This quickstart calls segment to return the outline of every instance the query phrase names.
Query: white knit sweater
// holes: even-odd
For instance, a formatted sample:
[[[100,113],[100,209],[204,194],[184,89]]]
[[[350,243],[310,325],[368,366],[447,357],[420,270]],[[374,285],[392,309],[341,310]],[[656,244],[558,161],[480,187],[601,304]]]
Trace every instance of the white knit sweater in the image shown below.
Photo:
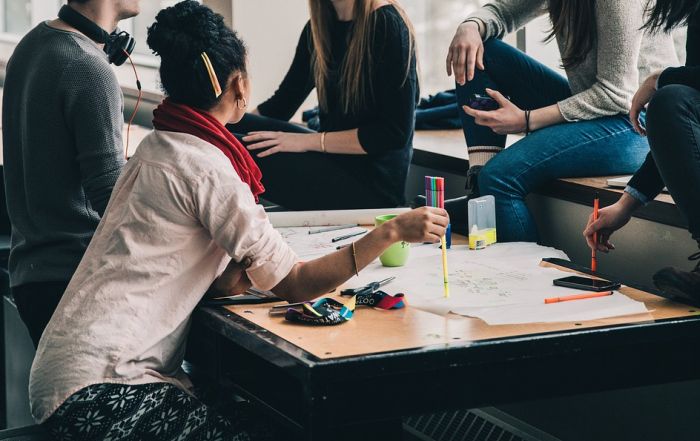
[[[596,44],[585,60],[577,66],[566,70],[573,96],[558,103],[561,114],[568,121],[589,120],[604,116],[629,113],[632,98],[640,83],[653,71],[678,63],[672,37],[666,33],[651,34],[640,30],[645,22],[645,10],[646,0],[596,0],[596,28],[590,30],[597,33]],[[502,38],[505,34],[515,31],[537,17],[547,13],[547,0],[494,0],[474,13],[468,18],[479,18],[486,26],[486,38]],[[562,35],[557,35],[560,52],[564,48]]]

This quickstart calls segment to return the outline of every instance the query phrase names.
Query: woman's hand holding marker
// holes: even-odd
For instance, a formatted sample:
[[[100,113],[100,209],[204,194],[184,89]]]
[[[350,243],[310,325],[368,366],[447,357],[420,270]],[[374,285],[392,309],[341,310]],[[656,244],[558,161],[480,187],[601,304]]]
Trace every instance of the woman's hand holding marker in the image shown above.
[[[345,248],[311,261],[296,265],[285,279],[272,289],[274,293],[291,302],[305,301],[326,293],[342,284],[360,271],[382,254],[386,249],[397,242],[422,243],[426,242],[437,243],[445,233],[450,218],[444,209],[429,207],[422,207],[402,214],[382,224]]]
[[[438,243],[445,234],[449,220],[448,214],[444,209],[429,207],[422,207],[400,215],[382,225],[393,225],[396,229],[398,233],[398,241],[402,240],[411,243],[420,243],[427,242]]]
[[[594,220],[593,214],[589,218],[587,226],[583,233],[588,245],[591,249],[606,253],[616,248],[610,241],[612,234],[626,225],[631,220],[631,215],[641,204],[633,197],[627,193],[623,193],[621,199],[616,203],[607,207],[600,209],[598,215],[598,219]],[[597,242],[595,237],[597,232]]]

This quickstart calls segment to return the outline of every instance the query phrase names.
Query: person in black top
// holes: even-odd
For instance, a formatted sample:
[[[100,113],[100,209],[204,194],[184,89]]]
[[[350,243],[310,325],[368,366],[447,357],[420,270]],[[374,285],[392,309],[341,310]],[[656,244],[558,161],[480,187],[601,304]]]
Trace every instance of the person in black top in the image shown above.
[[[276,93],[237,123],[228,127],[235,134],[244,134],[242,140],[252,152],[263,173],[264,199],[294,210],[370,208],[403,206],[406,177],[411,158],[415,109],[419,96],[412,26],[396,0],[310,0],[311,19],[302,32],[291,67]],[[287,122],[314,88],[317,92],[320,112],[320,133]]]
[[[645,162],[632,179],[618,202],[601,210],[598,221],[590,219],[584,234],[590,247],[606,253],[615,248],[610,242],[610,236],[629,222],[633,211],[656,197],[666,185],[677,205],[688,221],[690,233],[700,246],[700,27],[700,3],[695,0],[656,0],[647,26],[668,32],[679,24],[688,23],[687,51],[686,66],[667,69],[652,75],[642,85],[633,100],[631,115],[632,122],[639,133],[648,136],[651,151]],[[656,286],[668,295],[700,301],[700,252],[691,255],[688,260],[699,260],[695,269],[689,272],[671,268],[665,268],[656,273],[653,278]],[[641,125],[640,116],[646,106],[646,126]],[[598,243],[593,242],[595,232],[600,233]]]

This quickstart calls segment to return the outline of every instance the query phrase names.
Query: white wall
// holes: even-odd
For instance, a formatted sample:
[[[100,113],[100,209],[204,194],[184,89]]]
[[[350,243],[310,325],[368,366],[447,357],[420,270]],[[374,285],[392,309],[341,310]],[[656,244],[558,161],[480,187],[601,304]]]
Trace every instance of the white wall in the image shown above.
[[[249,65],[252,87],[251,108],[270,97],[284,77],[292,61],[301,32],[308,19],[308,8],[306,0],[233,0],[233,27],[247,44],[249,51]],[[315,101],[315,96],[312,92],[313,99],[309,100],[302,108],[306,108]]]
[[[401,0],[413,24],[416,32],[417,48],[421,85],[421,91],[423,96],[445,90],[454,88],[454,79],[446,74],[445,61],[448,49],[457,28],[464,19],[479,6],[479,2],[475,0]]]
[[[544,40],[547,36],[551,28],[551,23],[548,16],[543,16],[531,22],[527,27],[526,38],[526,50],[529,55],[549,67],[559,71],[564,75],[563,69],[561,69],[561,58],[555,41],[545,43]]]

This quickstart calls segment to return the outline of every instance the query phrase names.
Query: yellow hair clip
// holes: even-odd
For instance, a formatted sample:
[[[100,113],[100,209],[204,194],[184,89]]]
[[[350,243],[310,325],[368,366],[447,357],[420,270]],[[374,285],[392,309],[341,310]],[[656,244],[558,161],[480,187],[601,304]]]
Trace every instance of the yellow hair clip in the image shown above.
[[[206,52],[202,52],[201,55],[204,65],[210,78],[215,96],[217,98],[222,94],[222,90],[216,74],[214,70],[211,62]]]

